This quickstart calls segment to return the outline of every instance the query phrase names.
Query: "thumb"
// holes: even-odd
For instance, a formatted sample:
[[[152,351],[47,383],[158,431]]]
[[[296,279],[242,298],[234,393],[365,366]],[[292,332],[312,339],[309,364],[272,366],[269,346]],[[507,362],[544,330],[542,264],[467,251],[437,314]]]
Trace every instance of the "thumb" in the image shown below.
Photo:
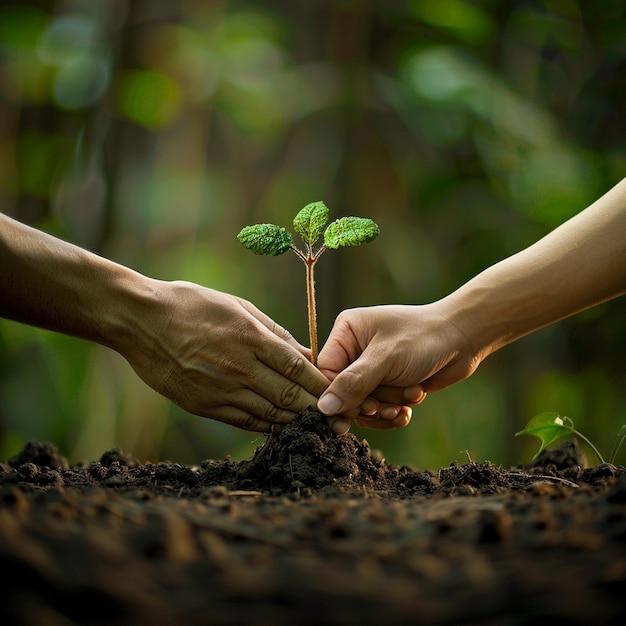
[[[321,396],[318,402],[318,410],[326,415],[336,415],[350,410],[359,407],[365,399],[380,385],[383,376],[379,368],[374,367],[374,361],[367,356],[367,349],[358,359],[336,376],[329,386]]]

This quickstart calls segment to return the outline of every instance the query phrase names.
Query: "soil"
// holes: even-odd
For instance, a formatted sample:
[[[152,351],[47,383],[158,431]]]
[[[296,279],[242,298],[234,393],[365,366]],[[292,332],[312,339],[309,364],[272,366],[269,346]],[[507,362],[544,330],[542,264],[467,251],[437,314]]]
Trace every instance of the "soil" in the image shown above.
[[[98,461],[70,466],[51,443],[32,442],[0,466],[0,623],[10,625],[149,625],[259,624],[529,624],[541,619],[556,624],[626,624],[626,467],[607,464],[590,467],[574,441],[542,454],[533,465],[503,470],[489,462],[455,463],[436,472],[393,466],[353,435],[333,437],[320,413],[309,409],[280,432],[268,437],[249,460],[210,460],[197,467],[173,463],[144,463],[118,450],[106,451]]]

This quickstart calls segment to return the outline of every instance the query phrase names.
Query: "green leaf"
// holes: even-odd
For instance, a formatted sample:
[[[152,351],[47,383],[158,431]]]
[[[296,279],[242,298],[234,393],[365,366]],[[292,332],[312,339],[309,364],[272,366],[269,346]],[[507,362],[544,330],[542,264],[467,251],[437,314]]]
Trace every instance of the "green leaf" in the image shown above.
[[[251,250],[254,254],[278,256],[283,254],[291,248],[292,244],[292,238],[289,232],[285,228],[272,224],[258,224],[244,227],[236,237],[247,249]]]
[[[530,419],[523,430],[516,433],[515,436],[524,435],[529,435],[538,437],[541,441],[541,447],[534,456],[533,460],[548,446],[553,443],[568,436],[575,434],[573,421],[567,416],[561,417],[557,412],[546,412],[537,415]]]
[[[370,242],[376,238],[380,233],[378,225],[370,219],[357,217],[344,217],[333,222],[329,225],[324,234],[324,242],[327,247],[335,249],[344,246],[359,246]]]
[[[293,225],[296,232],[300,235],[304,242],[310,245],[314,245],[325,230],[329,217],[329,211],[323,201],[317,201],[306,205],[296,216],[293,221]]]

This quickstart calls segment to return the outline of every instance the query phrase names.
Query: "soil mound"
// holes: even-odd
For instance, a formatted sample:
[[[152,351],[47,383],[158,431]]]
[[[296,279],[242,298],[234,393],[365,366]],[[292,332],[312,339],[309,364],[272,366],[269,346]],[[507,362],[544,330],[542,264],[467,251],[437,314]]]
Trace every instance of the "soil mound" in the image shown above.
[[[294,493],[305,495],[315,492],[333,493],[365,490],[391,497],[407,497],[420,494],[429,494],[434,491],[433,476],[427,472],[417,471],[407,466],[397,467],[388,464],[381,454],[371,450],[366,440],[359,441],[351,432],[339,438],[333,435],[324,416],[314,409],[299,413],[296,419],[282,430],[268,437],[265,443],[257,448],[252,458],[235,463],[210,461],[203,464],[204,475],[202,480],[206,484],[222,483],[231,488],[259,490],[274,495]]]

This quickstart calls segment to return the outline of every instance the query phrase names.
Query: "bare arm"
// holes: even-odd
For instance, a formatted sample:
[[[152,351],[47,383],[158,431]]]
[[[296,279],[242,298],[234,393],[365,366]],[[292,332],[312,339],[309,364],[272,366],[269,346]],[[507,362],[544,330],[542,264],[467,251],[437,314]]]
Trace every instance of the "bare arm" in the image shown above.
[[[486,270],[460,288],[448,298],[452,320],[467,337],[481,359],[501,347],[531,332],[620,295],[626,292],[626,178],[592,205],[566,222],[533,245]]]
[[[344,411],[359,403],[369,393],[389,402],[400,402],[419,397],[420,391],[436,391],[468,377],[489,354],[531,332],[626,292],[626,178],[586,209],[531,246],[484,271],[448,296],[431,304],[420,306],[384,306],[344,311],[338,318],[319,357],[319,367],[333,381],[317,404],[323,412]]]
[[[314,404],[329,381],[308,361],[308,350],[296,342],[289,333],[245,300],[191,283],[158,281],[18,222],[0,213],[0,316],[100,343],[121,353],[146,383],[190,412],[222,421],[250,430],[269,431],[274,423],[281,424],[291,421],[296,412]]]

